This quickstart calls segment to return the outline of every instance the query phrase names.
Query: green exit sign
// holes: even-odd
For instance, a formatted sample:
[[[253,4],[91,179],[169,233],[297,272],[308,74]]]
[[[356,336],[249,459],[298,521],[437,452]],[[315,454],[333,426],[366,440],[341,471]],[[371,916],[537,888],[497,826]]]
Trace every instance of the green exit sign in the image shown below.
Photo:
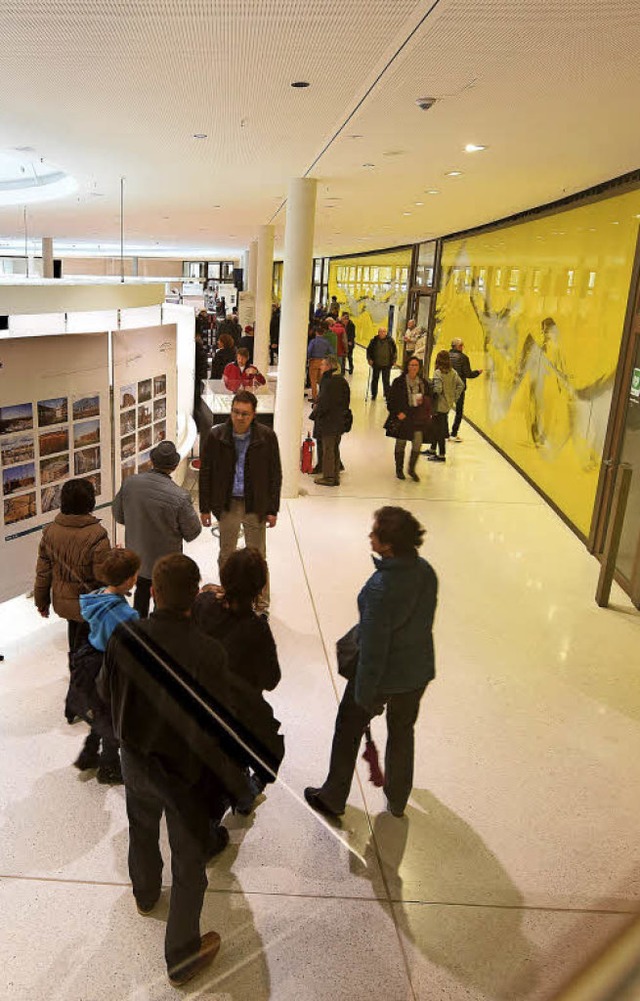
[[[631,396],[636,398],[640,398],[640,368],[634,368],[632,376],[631,391]]]

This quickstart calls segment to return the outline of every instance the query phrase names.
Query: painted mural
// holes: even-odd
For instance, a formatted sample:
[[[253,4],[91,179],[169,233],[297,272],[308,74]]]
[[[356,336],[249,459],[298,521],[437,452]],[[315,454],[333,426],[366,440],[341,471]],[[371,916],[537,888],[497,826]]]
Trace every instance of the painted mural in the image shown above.
[[[355,325],[357,343],[365,347],[376,333],[379,327],[388,325],[389,309],[393,305],[393,335],[398,343],[406,328],[406,319],[409,273],[412,252],[411,247],[331,261],[329,272],[329,296],[336,295],[342,309],[348,310]]]
[[[468,385],[465,413],[539,486],[584,536],[589,532],[623,328],[640,219],[640,190],[460,240],[446,241],[443,248],[441,290],[438,295],[435,337],[436,351],[461,336],[473,367],[484,369],[483,375]]]

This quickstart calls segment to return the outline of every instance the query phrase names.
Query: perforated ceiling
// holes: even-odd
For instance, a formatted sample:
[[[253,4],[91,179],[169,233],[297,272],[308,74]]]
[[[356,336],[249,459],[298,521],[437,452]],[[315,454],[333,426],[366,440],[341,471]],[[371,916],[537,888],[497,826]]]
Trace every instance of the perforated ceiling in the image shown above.
[[[103,243],[118,239],[119,177],[126,177],[126,236],[130,244],[180,253],[242,250],[254,236],[258,225],[274,218],[281,235],[286,210],[280,208],[290,177],[308,173],[319,178],[316,253],[331,253],[407,242],[469,226],[553,199],[638,167],[637,103],[640,96],[640,5],[634,0],[236,0],[5,0],[0,9],[1,64],[0,149],[27,146],[79,179],[78,198],[30,209],[30,233]],[[15,238],[22,234],[22,209],[0,209],[0,235]],[[431,111],[420,111],[414,101],[423,95],[439,98]],[[486,152],[462,152],[466,142],[487,144]],[[310,81],[307,89],[291,89],[293,80]],[[460,178],[445,177],[452,168],[464,171]]]

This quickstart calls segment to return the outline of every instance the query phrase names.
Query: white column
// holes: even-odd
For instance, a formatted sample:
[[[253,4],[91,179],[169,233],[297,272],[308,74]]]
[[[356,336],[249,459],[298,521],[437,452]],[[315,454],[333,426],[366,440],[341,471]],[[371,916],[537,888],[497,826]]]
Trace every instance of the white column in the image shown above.
[[[243,290],[248,292],[248,267],[249,253],[248,249],[242,252],[240,262],[240,266],[243,271]]]
[[[257,273],[258,251],[258,241],[255,240],[251,242],[248,252],[247,279],[246,289],[254,295],[256,295]]]
[[[42,274],[43,278],[53,278],[53,238],[49,237],[42,237]]]
[[[315,211],[317,180],[308,178],[291,179],[287,196],[283,282],[280,328],[278,376],[274,428],[279,440],[283,471],[282,497],[296,497],[299,492],[299,468],[304,399],[304,389],[309,303],[312,272]]]
[[[255,313],[254,362],[259,371],[264,374],[268,371],[269,355],[269,331],[272,312],[273,261],[274,227],[268,224],[260,226],[257,250],[257,277],[255,289]]]

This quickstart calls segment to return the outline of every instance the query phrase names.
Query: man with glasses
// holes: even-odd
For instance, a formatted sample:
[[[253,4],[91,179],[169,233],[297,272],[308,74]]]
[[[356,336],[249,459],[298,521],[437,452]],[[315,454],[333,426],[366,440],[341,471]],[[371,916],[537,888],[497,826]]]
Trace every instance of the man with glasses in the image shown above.
[[[254,394],[242,389],[233,398],[230,420],[212,428],[202,448],[199,482],[199,502],[202,526],[210,527],[212,513],[218,521],[220,536],[219,569],[223,566],[230,554],[236,550],[241,525],[244,531],[246,547],[257,549],[266,559],[266,528],[275,526],[279,509],[282,478],[278,441],[274,432],[263,424],[255,422],[257,400]],[[270,594],[268,582],[258,601],[256,610],[268,618]]]

